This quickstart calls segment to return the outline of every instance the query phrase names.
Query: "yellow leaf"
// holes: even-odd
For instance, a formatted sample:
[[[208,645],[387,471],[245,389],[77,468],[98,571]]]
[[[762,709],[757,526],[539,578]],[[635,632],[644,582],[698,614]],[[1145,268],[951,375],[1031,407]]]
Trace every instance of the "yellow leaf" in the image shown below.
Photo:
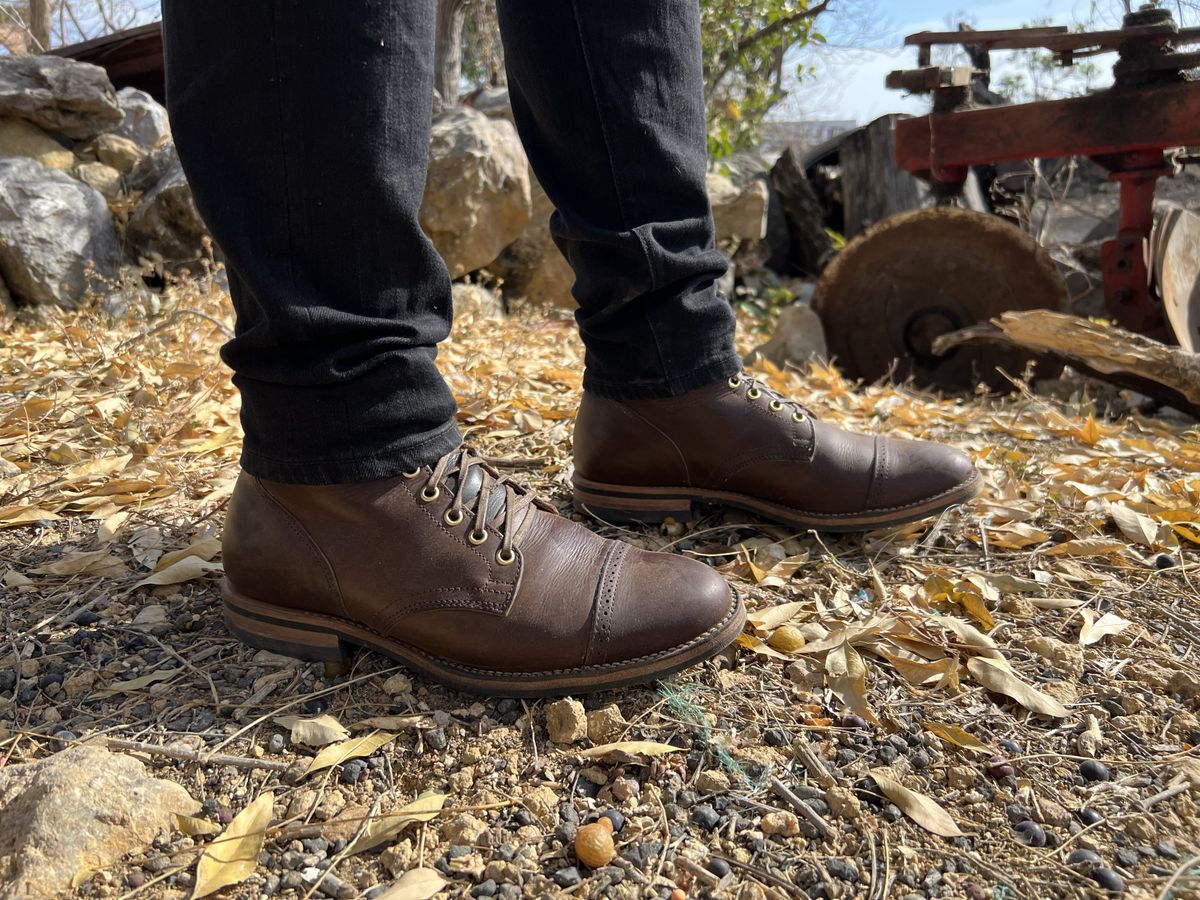
[[[801,602],[788,602],[747,613],[747,620],[757,628],[766,631],[772,631],[780,626],[790,622],[806,608],[811,608],[811,605]]]
[[[1008,696],[1035,713],[1055,718],[1064,718],[1070,715],[1069,711],[1057,700],[1021,680],[1007,668],[997,664],[994,660],[982,657],[974,657],[967,661],[967,667],[973,677],[984,687],[991,691]]]
[[[231,821],[223,834],[207,845],[197,867],[193,900],[207,896],[224,887],[239,883],[254,873],[273,811],[274,795],[270,791],[260,795]]]
[[[849,708],[865,720],[876,725],[881,724],[866,700],[866,666],[860,654],[848,642],[844,642],[829,652],[825,659],[826,682],[831,691]]]
[[[221,831],[219,826],[207,820],[177,813],[176,817],[177,825],[182,833],[189,836],[199,836],[215,834]]]
[[[213,571],[223,571],[223,567],[220,563],[210,562],[195,556],[188,556],[177,561],[163,569],[155,572],[138,582],[134,587],[140,587],[150,585],[166,585],[182,583],[198,579]]]
[[[996,623],[987,607],[983,597],[968,581],[960,581],[953,586],[949,597],[961,607],[973,618],[978,622],[985,632],[993,629]]]
[[[1078,557],[1108,555],[1123,552],[1126,548],[1124,542],[1110,539],[1098,538],[1069,540],[1042,551],[1048,556],[1057,556]]]
[[[1049,534],[1024,522],[1016,522],[1006,525],[987,529],[989,540],[992,545],[1006,549],[1022,549],[1029,546],[1043,543],[1051,538]]]
[[[306,775],[322,769],[338,765],[347,760],[353,758],[370,756],[380,748],[397,737],[395,733],[378,732],[325,747],[313,759],[305,773]]]
[[[373,848],[397,835],[409,824],[428,822],[438,815],[445,803],[446,795],[435,792],[427,792],[418,796],[415,800],[392,813],[367,820],[359,833],[352,841],[346,850],[346,854],[355,854]]]
[[[600,758],[616,753],[632,756],[655,757],[671,753],[687,752],[684,748],[651,741],[623,741],[594,747],[578,752],[578,756],[589,759]]]
[[[879,787],[881,792],[917,824],[934,834],[950,838],[964,835],[948,812],[930,797],[911,790],[900,783],[889,770],[876,768],[869,771],[869,775]]]
[[[1075,431],[1075,435],[1079,441],[1089,446],[1095,445],[1101,438],[1102,434],[1098,424],[1093,416],[1089,415],[1083,426]]]
[[[408,871],[393,885],[377,897],[377,900],[428,900],[444,888],[446,882],[436,870],[425,868],[419,868]]]
[[[748,633],[742,632],[735,640],[736,645],[755,653],[769,657],[784,660],[790,659],[790,657],[774,649],[757,637]]]
[[[946,724],[930,721],[922,722],[922,726],[943,740],[956,746],[976,752],[989,753],[991,749],[975,737],[958,726],[951,724]]]
[[[1080,632],[1079,639],[1080,646],[1088,646],[1098,642],[1107,636],[1118,634],[1128,628],[1133,623],[1113,613],[1107,613],[1097,619],[1093,611],[1089,609],[1080,609],[1079,614],[1083,621]]]

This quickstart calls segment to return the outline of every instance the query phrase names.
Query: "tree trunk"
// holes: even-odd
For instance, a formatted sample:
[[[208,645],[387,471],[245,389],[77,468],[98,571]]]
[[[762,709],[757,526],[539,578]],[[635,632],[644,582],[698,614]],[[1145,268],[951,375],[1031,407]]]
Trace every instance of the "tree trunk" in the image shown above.
[[[810,275],[817,276],[822,272],[834,254],[832,241],[825,229],[824,212],[794,149],[790,147],[780,156],[771,171],[771,178],[787,219],[790,242],[790,262]]]
[[[438,0],[436,20],[434,87],[447,107],[455,105],[458,100],[462,61],[462,32],[469,0]]]
[[[30,50],[34,52],[46,52],[50,47],[51,23],[51,0],[29,0],[29,18],[28,29],[32,40]]]

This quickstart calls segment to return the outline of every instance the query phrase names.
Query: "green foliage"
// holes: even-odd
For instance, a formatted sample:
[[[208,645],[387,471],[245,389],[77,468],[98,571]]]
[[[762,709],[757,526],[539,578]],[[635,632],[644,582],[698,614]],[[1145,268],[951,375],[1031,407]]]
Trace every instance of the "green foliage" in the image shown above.
[[[761,125],[768,112],[786,97],[785,86],[788,76],[805,77],[811,69],[795,60],[794,51],[810,43],[823,43],[825,38],[814,28],[816,19],[828,4],[801,0],[701,0],[706,99],[710,139],[710,156],[715,159],[755,145]]]

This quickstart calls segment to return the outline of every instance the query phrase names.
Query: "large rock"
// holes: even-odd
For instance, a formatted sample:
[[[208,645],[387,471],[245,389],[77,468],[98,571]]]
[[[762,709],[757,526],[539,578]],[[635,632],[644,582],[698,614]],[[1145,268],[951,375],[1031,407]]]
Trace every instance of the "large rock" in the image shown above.
[[[145,150],[150,150],[156,147],[161,140],[170,136],[170,127],[166,109],[147,93],[127,86],[116,95],[123,117],[122,122],[113,130],[116,135],[129,139]]]
[[[458,107],[436,117],[432,129],[428,179],[420,214],[420,223],[445,260],[452,277],[458,277],[488,265],[522,233],[530,217],[530,187],[527,162],[513,126],[504,120],[490,118],[472,109]]]
[[[550,235],[548,221],[555,208],[538,182],[531,176],[532,213],[522,235],[506,248],[490,268],[504,279],[504,293],[517,297],[522,297],[535,304],[573,310],[576,306],[571,290],[574,283],[574,273]]]
[[[504,119],[515,124],[510,99],[508,87],[489,87],[480,91],[471,102],[473,108],[491,118]]]
[[[106,134],[98,137],[93,144],[92,149],[99,161],[114,168],[123,175],[128,173],[145,157],[146,153],[136,142],[116,134]]]
[[[32,159],[50,168],[62,170],[70,169],[75,164],[75,157],[71,150],[65,147],[31,122],[17,118],[0,119],[0,157],[23,157]]]
[[[52,56],[0,56],[0,115],[24,118],[48,132],[77,140],[85,140],[112,129],[122,122],[123,113],[117,101],[117,95],[105,71],[97,66]]]
[[[19,304],[53,304],[70,308],[78,304],[95,279],[115,278],[120,258],[114,225],[104,198],[98,192],[63,173],[48,168],[32,160],[17,157],[0,159],[0,274]]]
[[[146,192],[126,225],[126,236],[133,250],[143,258],[172,265],[193,262],[204,254],[203,242],[207,229],[197,209],[173,143],[169,141],[151,153],[136,166],[127,180],[130,190]]]
[[[740,241],[757,241],[766,237],[769,194],[765,177],[747,179],[740,188],[728,177],[715,173],[708,173],[706,181],[716,229],[716,237],[718,241],[733,239]]]
[[[116,864],[124,854],[147,848],[158,834],[175,826],[174,814],[192,815],[199,806],[182,786],[147,776],[143,763],[96,747],[77,746],[37,762],[9,765],[0,771],[0,897],[45,898],[65,896],[71,889],[73,878]]]
[[[780,314],[775,328],[769,340],[756,348],[747,356],[745,362],[749,365],[759,358],[768,360],[777,367],[782,368],[788,365],[803,366],[811,361],[828,359],[828,351],[822,323],[817,313],[805,302],[799,302],[784,309]]]

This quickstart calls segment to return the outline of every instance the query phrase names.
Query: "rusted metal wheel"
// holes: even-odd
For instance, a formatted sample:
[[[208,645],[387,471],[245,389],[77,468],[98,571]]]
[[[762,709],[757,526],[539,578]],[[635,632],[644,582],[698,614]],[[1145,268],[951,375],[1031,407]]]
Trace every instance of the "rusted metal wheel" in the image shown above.
[[[930,346],[938,335],[983,322],[1007,310],[1047,309],[1066,310],[1067,289],[1050,256],[1030,237],[998,217],[963,209],[946,207],[912,211],[893,216],[869,228],[845,247],[827,268],[816,289],[812,304],[824,323],[829,351],[848,376],[874,381],[893,372],[898,381],[911,377],[919,384],[951,391],[970,390],[981,382],[997,390],[1011,390],[1011,383],[997,369],[1020,376],[1031,356],[1019,349],[988,345],[960,347],[943,356],[934,355]],[[1062,367],[1039,357],[1038,376],[1054,376]]]

